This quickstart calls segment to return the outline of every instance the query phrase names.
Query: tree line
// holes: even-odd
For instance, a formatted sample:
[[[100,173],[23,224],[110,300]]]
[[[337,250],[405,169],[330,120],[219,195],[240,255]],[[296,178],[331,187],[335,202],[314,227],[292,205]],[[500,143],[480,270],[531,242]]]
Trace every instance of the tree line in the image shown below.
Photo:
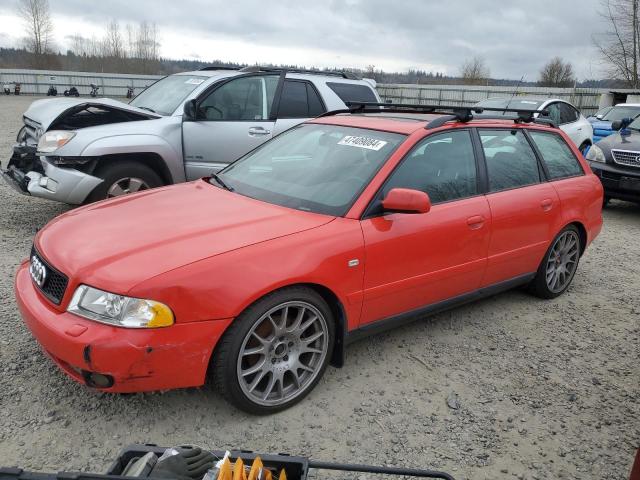
[[[24,49],[0,49],[0,67],[53,69],[140,74],[168,74],[186,70],[193,70],[212,64],[230,67],[242,67],[246,64],[218,61],[172,60],[160,58],[160,36],[156,24],[143,21],[136,25],[128,24],[122,26],[115,20],[109,22],[102,37],[86,37],[78,33],[68,36],[71,45],[64,54],[57,51],[53,38],[54,30],[48,0],[17,0],[18,13],[24,24]],[[542,66],[535,81],[521,79],[522,85],[535,85],[551,87],[598,86],[640,88],[640,47],[639,0],[601,0],[601,15],[607,30],[593,35],[593,43],[599,53],[608,75],[609,80],[577,82],[572,64],[556,56]],[[487,62],[480,54],[465,60],[459,70],[459,76],[448,76],[443,73],[412,69],[407,72],[386,72],[371,65],[364,69],[349,69],[382,83],[492,85],[504,85],[513,84],[513,80],[493,79]],[[297,67],[292,65],[277,65],[281,67]]]

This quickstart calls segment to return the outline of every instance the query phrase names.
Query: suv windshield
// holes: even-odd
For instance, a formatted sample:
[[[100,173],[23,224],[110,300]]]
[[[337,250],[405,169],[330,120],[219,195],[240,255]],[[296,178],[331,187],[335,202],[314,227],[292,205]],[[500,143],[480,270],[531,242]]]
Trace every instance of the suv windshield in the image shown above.
[[[181,75],[172,75],[164,78],[153,84],[143,91],[130,102],[130,105],[140,108],[146,109],[162,115],[171,115],[193,90],[203,83],[207,77],[203,76]]]
[[[629,118],[633,119],[640,114],[640,107],[620,106],[616,106],[605,115],[601,120],[609,122],[619,121],[625,118]]]
[[[218,174],[223,183],[237,193],[271,203],[301,210],[338,216],[344,215],[368,183],[404,139],[405,135],[380,131],[333,125],[303,124],[280,135],[247,155]],[[213,185],[220,186],[220,182],[212,181]]]

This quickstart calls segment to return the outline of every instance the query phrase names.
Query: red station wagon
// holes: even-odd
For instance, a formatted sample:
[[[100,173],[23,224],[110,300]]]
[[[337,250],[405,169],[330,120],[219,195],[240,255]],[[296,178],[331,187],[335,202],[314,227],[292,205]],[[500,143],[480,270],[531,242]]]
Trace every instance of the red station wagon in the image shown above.
[[[348,342],[426,314],[523,285],[542,298],[554,298],[569,288],[584,250],[601,231],[602,185],[565,133],[522,111],[514,118],[473,118],[473,108],[360,105],[301,124],[268,142],[209,179],[147,191],[83,207],[59,216],[38,232],[30,259],[19,266],[14,289],[24,321],[49,355],[69,376],[94,388],[112,392],[131,392],[201,386],[210,375],[221,392],[237,407],[257,414],[278,411],[298,402],[316,385],[329,362],[341,367]]]

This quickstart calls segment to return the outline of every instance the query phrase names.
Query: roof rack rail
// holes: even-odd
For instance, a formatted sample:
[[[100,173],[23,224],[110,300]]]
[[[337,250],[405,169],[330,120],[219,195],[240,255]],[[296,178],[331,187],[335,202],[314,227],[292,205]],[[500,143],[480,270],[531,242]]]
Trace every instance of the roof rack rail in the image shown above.
[[[333,76],[342,77],[340,78],[355,80],[362,80],[359,76],[352,72],[344,71],[325,71],[309,69],[304,69],[280,67],[267,67],[255,65],[256,66],[249,66],[239,69],[239,71],[247,73],[270,72],[300,73],[305,74],[309,74]]]
[[[240,70],[241,67],[237,67],[221,66],[212,65],[210,66],[206,66],[199,69],[198,71],[204,71],[223,70],[231,70],[235,71]]]
[[[516,123],[537,123],[557,127],[551,120],[537,118],[533,115],[546,116],[550,113],[546,110],[536,110],[467,106],[435,105],[411,104],[395,104],[375,102],[345,102],[347,109],[337,110],[327,112],[320,116],[327,116],[345,113],[406,113],[439,114],[443,116],[433,120],[426,125],[425,129],[431,129],[439,127],[450,121],[468,122],[474,118],[473,113],[480,114],[487,112],[516,113],[516,117],[494,116],[476,117],[482,119],[499,119],[512,120]]]

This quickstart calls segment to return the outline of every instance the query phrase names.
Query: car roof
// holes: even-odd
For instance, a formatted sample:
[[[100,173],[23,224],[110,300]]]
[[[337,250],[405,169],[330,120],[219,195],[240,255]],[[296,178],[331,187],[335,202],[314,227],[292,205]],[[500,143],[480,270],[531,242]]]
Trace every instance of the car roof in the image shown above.
[[[621,103],[619,104],[615,104],[617,105],[613,106],[614,108],[619,106],[630,107],[640,107],[640,103]]]
[[[313,123],[344,126],[385,131],[408,135],[421,129],[425,129],[430,122],[445,115],[441,114],[386,113],[371,113],[367,114],[339,114],[319,117],[306,123]],[[533,124],[537,128],[556,130],[548,125],[527,123],[515,124],[513,118],[498,119],[478,117],[466,122],[461,122],[453,120],[444,125],[448,127],[473,126],[522,128]]]

